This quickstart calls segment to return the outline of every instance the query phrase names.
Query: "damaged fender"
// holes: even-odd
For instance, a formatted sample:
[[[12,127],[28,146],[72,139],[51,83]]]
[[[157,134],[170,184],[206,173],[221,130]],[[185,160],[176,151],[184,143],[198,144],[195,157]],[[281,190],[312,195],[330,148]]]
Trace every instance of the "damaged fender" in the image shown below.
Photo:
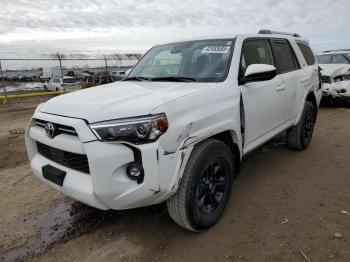
[[[154,109],[151,113],[164,112],[172,112],[167,116],[169,124],[169,128],[166,135],[168,139],[160,139],[159,142],[164,151],[159,153],[162,160],[172,158],[176,158],[176,171],[172,174],[164,174],[166,169],[160,170],[161,186],[168,187],[163,189],[175,194],[180,184],[182,175],[193,148],[196,144],[204,140],[222,132],[229,131],[234,142],[242,153],[241,127],[239,122],[240,116],[240,99],[239,90],[228,86],[223,87],[213,84],[202,84],[207,86],[203,92],[190,95],[166,103]],[[217,92],[212,92],[214,88],[221,89]],[[162,161],[160,161],[161,169],[162,169]]]

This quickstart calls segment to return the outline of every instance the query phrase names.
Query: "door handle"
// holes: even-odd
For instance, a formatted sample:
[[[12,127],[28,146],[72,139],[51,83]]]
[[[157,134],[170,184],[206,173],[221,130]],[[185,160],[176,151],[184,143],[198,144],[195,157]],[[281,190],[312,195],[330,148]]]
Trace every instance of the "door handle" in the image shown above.
[[[281,84],[283,85],[278,86],[276,89],[277,92],[284,91],[285,89],[285,85]]]

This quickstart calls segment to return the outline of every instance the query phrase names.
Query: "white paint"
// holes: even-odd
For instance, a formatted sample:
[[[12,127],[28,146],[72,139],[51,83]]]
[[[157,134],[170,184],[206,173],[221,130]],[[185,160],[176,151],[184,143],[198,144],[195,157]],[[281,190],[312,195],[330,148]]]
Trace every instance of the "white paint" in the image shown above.
[[[195,144],[220,132],[229,131],[240,152],[240,157],[268,140],[275,135],[297,123],[303,108],[308,91],[317,94],[318,84],[313,72],[316,65],[311,67],[307,66],[293,37],[278,35],[258,35],[237,35],[232,60],[227,79],[223,82],[211,83],[187,82],[118,82],[63,95],[50,100],[36,110],[33,117],[60,124],[74,127],[78,135],[74,140],[61,133],[50,142],[50,146],[70,151],[70,140],[74,152],[85,153],[89,159],[90,175],[83,174],[43,158],[37,151],[35,140],[46,141],[37,137],[40,133],[31,121],[26,133],[26,144],[30,161],[34,174],[51,186],[80,201],[101,209],[124,209],[154,204],[164,201],[177,191],[187,161]],[[126,168],[129,163],[134,161],[134,156],[130,147],[120,142],[110,143],[99,142],[87,124],[102,121],[153,114],[166,113],[169,125],[168,130],[155,142],[142,145],[130,145],[140,150],[145,174],[144,183],[138,184],[127,177]],[[289,39],[302,66],[300,70],[278,75],[271,80],[238,85],[238,72],[243,40],[252,37],[268,38],[275,37]],[[68,172],[62,188],[43,179],[40,167],[49,164]],[[240,100],[242,94],[245,111],[245,146],[242,145],[240,114]],[[251,73],[274,68],[260,65],[251,68]]]
[[[245,77],[250,76],[255,74],[259,74],[264,73],[271,72],[276,70],[276,67],[271,65],[265,64],[252,64],[248,66],[245,73]]]

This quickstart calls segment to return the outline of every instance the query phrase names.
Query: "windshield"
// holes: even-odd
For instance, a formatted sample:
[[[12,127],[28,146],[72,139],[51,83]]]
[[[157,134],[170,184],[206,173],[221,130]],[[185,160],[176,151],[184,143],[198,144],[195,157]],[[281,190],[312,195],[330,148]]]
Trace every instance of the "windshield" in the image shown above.
[[[207,82],[219,82],[226,79],[230,65],[234,43],[234,39],[214,39],[210,40],[204,40],[181,42],[157,46],[153,47],[139,62],[133,69],[125,80],[146,81],[184,81]]]
[[[330,55],[320,55],[316,56],[319,64],[349,64],[350,62],[350,55],[348,54],[334,54]]]
[[[329,55],[317,55],[316,58],[319,64],[330,64],[331,62],[331,56]]]

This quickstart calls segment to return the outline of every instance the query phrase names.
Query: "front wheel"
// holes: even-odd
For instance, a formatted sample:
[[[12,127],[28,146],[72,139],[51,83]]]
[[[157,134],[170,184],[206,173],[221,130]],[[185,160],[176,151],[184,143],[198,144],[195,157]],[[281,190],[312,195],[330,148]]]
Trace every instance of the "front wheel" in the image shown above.
[[[177,193],[167,200],[167,206],[169,214],[176,223],[189,230],[199,232],[208,229],[217,223],[223,213],[229,199],[232,187],[234,175],[234,163],[231,151],[226,144],[220,141],[210,139],[201,143],[194,148],[188,161]]]
[[[306,101],[301,118],[298,124],[287,131],[287,141],[288,147],[293,149],[302,150],[306,149],[309,145],[311,141],[314,129],[315,120],[316,116],[316,110],[313,105],[310,101]]]

